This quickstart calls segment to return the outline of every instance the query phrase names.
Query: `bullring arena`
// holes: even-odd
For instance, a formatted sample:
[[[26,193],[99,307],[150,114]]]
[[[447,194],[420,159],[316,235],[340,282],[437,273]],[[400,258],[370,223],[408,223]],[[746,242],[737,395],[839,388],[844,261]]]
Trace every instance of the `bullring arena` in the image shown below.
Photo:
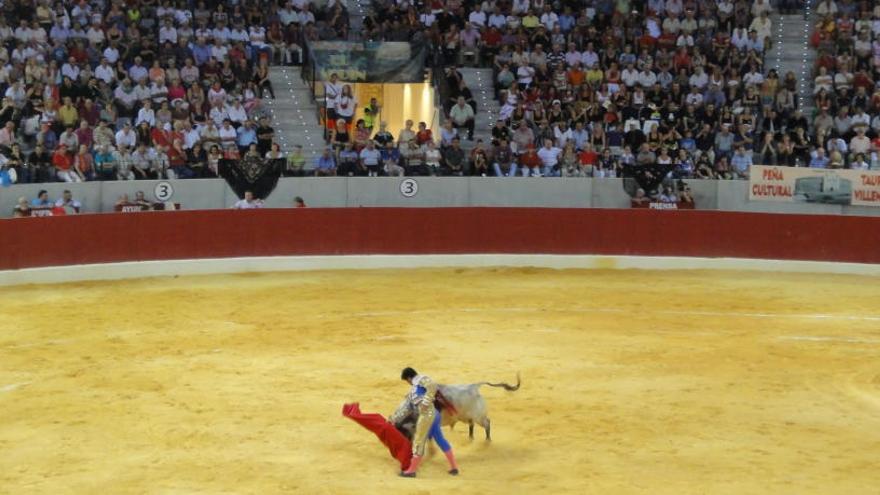
[[[0,327],[0,493],[487,493],[872,493],[880,484],[875,455],[880,451],[879,288],[876,265],[611,256],[607,254],[688,254],[687,230],[699,227],[709,241],[698,247],[707,256],[733,255],[744,245],[742,233],[756,228],[767,234],[758,248],[771,251],[787,239],[788,258],[817,258],[864,263],[872,255],[845,249],[851,241],[834,235],[874,221],[844,216],[820,232],[827,241],[818,247],[808,227],[827,217],[787,215],[789,230],[771,228],[782,216],[694,212],[667,218],[656,212],[560,210],[555,215],[574,231],[606,231],[615,223],[667,232],[637,246],[620,228],[616,240],[557,231],[552,249],[540,243],[547,226],[536,213],[499,210],[363,210],[263,211],[247,218],[234,211],[38,219],[0,223],[4,251],[3,283],[45,282],[1,288]],[[483,387],[493,425],[493,441],[486,442],[479,427],[472,442],[462,424],[447,435],[457,453],[462,475],[450,478],[438,450],[425,462],[418,479],[399,479],[395,462],[373,436],[339,414],[344,402],[360,402],[362,410],[389,415],[407,391],[398,371],[410,364],[443,382],[512,381],[519,371],[524,383],[516,393]],[[19,245],[91,234],[112,225],[162,241],[163,250],[107,240],[100,246],[48,259]],[[34,267],[70,264],[70,255],[84,262],[154,260],[150,262],[53,268]],[[199,215],[198,232],[169,236]],[[194,247],[194,235],[217,239],[208,251]],[[286,232],[312,232],[308,245],[289,240]],[[355,227],[371,225],[393,213],[399,222],[385,228]],[[505,251],[544,251],[545,257],[498,254]],[[153,278],[57,283],[61,280],[139,277]],[[475,242],[481,242],[491,254],[468,256]],[[320,227],[330,221],[354,227],[343,232]],[[211,237],[222,229],[249,243]],[[192,262],[157,262],[162,259],[203,258]],[[603,252],[599,257],[575,256],[577,252]],[[314,256],[318,251],[355,257]]]

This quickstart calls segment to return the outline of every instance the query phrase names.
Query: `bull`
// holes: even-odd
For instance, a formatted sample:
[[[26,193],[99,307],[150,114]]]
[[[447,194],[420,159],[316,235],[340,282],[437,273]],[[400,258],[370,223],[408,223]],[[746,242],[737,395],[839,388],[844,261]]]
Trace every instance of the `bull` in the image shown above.
[[[491,423],[487,413],[486,401],[480,392],[480,387],[484,385],[503,388],[510,392],[517,391],[522,383],[518,372],[516,384],[482,382],[464,385],[438,385],[441,404],[445,402],[449,407],[443,407],[441,419],[443,426],[449,426],[453,428],[456,423],[461,422],[467,423],[469,427],[469,438],[474,439],[474,425],[477,424],[484,428],[487,440],[491,441]]]
[[[491,441],[491,423],[487,413],[487,407],[486,402],[479,390],[481,386],[499,387],[511,392],[516,391],[520,388],[521,384],[520,374],[518,372],[516,384],[482,382],[464,385],[447,385],[439,384],[437,396],[435,400],[435,407],[441,411],[441,425],[453,428],[456,423],[463,422],[469,425],[469,438],[474,439],[474,425],[477,424],[484,428],[487,440]],[[410,414],[394,425],[407,439],[411,440],[414,432],[418,414],[414,408]]]

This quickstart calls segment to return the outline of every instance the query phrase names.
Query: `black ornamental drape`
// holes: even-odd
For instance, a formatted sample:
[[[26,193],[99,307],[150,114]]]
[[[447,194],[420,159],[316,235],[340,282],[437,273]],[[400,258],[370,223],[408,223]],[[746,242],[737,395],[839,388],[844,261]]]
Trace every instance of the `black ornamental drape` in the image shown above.
[[[265,199],[275,188],[284,166],[284,159],[265,159],[258,157],[246,157],[239,160],[219,160],[219,175],[224,178],[239,198],[243,198],[246,191],[251,191],[256,198]]]

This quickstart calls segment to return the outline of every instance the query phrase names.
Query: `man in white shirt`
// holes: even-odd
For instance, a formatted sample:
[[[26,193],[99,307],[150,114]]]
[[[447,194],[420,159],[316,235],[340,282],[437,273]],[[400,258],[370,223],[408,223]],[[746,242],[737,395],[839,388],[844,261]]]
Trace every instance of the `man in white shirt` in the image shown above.
[[[657,76],[649,67],[645,67],[645,69],[640,72],[638,81],[641,87],[645,88],[649,88],[653,87],[657,80]]]
[[[147,79],[142,77],[134,88],[134,93],[138,101],[140,101],[151,98],[152,94],[149,86],[147,86]]]
[[[545,4],[543,12],[539,19],[540,23],[545,27],[548,32],[552,30],[558,23],[558,15],[552,11],[550,5]]]
[[[97,66],[95,70],[95,77],[99,79],[104,81],[109,84],[112,84],[116,77],[116,73],[113,67],[109,65],[109,60],[105,57],[106,58],[102,58],[100,65]]]
[[[325,97],[327,118],[335,120],[337,117],[335,103],[337,99],[342,92],[343,84],[338,80],[338,76],[336,73],[332,73],[329,81],[324,82]]]
[[[15,29],[14,34],[15,39],[22,43],[26,43],[31,40],[31,30],[26,20],[20,20],[20,26]]]
[[[292,23],[298,22],[298,17],[296,12],[293,8],[291,2],[287,2],[284,6],[277,11],[278,16],[280,21],[282,25],[286,27]]]
[[[544,139],[544,145],[537,153],[542,163],[542,172],[544,176],[558,176],[559,172],[560,171],[556,170],[559,156],[561,154],[561,150],[553,145],[553,141],[549,139]]]
[[[106,38],[104,32],[101,28],[100,23],[92,23],[92,24],[86,33],[86,38],[88,39],[92,46],[98,48],[104,44]]]
[[[245,191],[244,198],[238,201],[234,204],[233,209],[256,209],[261,208],[265,205],[262,200],[255,198],[252,191]]]
[[[211,56],[215,59],[219,61],[224,61],[228,53],[228,46],[219,38],[214,38],[214,43],[211,47]]]
[[[573,67],[576,63],[580,64],[582,60],[582,54],[577,51],[575,43],[571,42],[568,46],[568,50],[564,56],[567,67]]]
[[[232,104],[226,106],[226,116],[234,123],[240,124],[248,120],[247,112],[237,97]]]
[[[134,63],[129,69],[129,77],[134,81],[140,81],[148,77],[148,71],[142,64],[142,59],[139,55],[134,58]]]
[[[475,8],[469,15],[468,19],[471,24],[479,29],[486,27],[487,18],[486,14],[482,10],[480,5],[478,3]]]
[[[466,102],[464,97],[460,96],[457,102],[450,110],[450,114],[449,115],[455,128],[465,128],[468,132],[468,139],[472,142],[475,124],[473,108],[468,104]]]
[[[495,27],[501,30],[505,27],[506,23],[506,18],[501,12],[500,7],[496,6],[493,12],[488,19],[487,25],[491,27]]]
[[[245,43],[248,42],[248,32],[243,26],[239,25],[234,27],[229,33],[228,37],[229,41],[236,41]]]
[[[588,42],[585,51],[581,55],[581,60],[582,66],[588,68],[598,64],[599,58],[598,54],[594,51],[594,47],[592,42]]]
[[[80,69],[74,57],[69,57],[68,61],[62,66],[61,73],[63,77],[67,77],[75,82],[79,79]]]
[[[155,126],[155,113],[152,107],[151,101],[148,99],[142,100],[142,107],[139,111],[137,117],[135,121],[135,126],[140,125],[141,122],[147,122],[151,128]]]
[[[116,45],[116,41],[112,41],[108,47],[103,50],[103,55],[112,66],[118,61],[120,54],[118,49]]]
[[[752,31],[748,33],[748,37],[745,41],[745,50],[753,50],[759,54],[764,53],[764,40],[760,37],[756,31]]]
[[[236,129],[232,127],[230,119],[225,119],[222,125],[219,129],[218,132],[221,144],[225,149],[234,148],[236,147],[236,140],[238,136]]]
[[[764,78],[762,74],[758,71],[756,66],[753,64],[749,72],[743,76],[743,81],[746,86],[759,86],[763,84]]]
[[[370,177],[374,177],[378,176],[379,165],[381,160],[381,152],[375,148],[374,141],[370,140],[365,148],[360,151],[359,156],[362,166],[366,168]]]
[[[116,147],[120,149],[124,147],[130,150],[135,149],[137,140],[137,135],[132,128],[131,123],[125,122],[122,129],[116,132],[115,139]]]
[[[517,70],[517,79],[519,84],[521,88],[525,88],[529,87],[532,83],[536,72],[534,68],[524,63],[522,63]]]
[[[694,107],[699,107],[703,104],[704,97],[699,88],[692,85],[690,93],[688,93],[685,99],[686,104],[696,106]]]
[[[313,24],[315,23],[315,17],[313,13],[309,9],[309,4],[305,4],[303,10],[299,14],[298,18],[301,26],[305,26],[310,23]]]
[[[703,91],[708,84],[708,76],[703,70],[703,66],[696,66],[694,74],[690,75],[689,82],[690,86],[699,88],[700,91]]]
[[[166,41],[170,41],[174,44],[177,44],[178,40],[178,34],[176,29],[172,23],[170,19],[166,19],[163,24],[163,25],[159,30],[159,43],[163,45]]]
[[[200,130],[197,125],[195,127],[188,121],[184,121],[183,136],[183,147],[187,150],[191,150],[195,145],[201,141],[201,134]]]
[[[431,11],[430,5],[426,5],[423,12],[420,14],[419,19],[420,23],[429,29],[433,25],[436,20],[435,14]]]
[[[65,44],[69,38],[70,32],[68,28],[64,27],[60,21],[57,21],[50,30],[49,35],[53,41],[57,41]],[[6,36],[2,36],[5,38]]]
[[[621,79],[624,83],[627,88],[633,88],[639,81],[639,72],[635,69],[633,64],[629,63],[625,69],[621,72]]]
[[[860,124],[856,128],[856,135],[851,140],[849,144],[849,149],[852,154],[851,159],[856,157],[854,156],[858,154],[867,154],[871,148],[871,141],[865,134],[867,126]]]

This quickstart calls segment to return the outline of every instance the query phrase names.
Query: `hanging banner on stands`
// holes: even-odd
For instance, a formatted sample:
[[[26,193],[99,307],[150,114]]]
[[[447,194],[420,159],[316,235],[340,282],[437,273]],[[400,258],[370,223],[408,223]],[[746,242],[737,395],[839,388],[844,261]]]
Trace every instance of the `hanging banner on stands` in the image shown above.
[[[240,160],[219,160],[219,173],[226,181],[240,199],[244,197],[246,191],[252,192],[256,198],[266,199],[276,186],[284,165],[284,159],[265,159],[258,157],[246,157]]]
[[[837,169],[823,169],[765,166],[756,165],[751,167],[750,174],[749,200],[761,201],[801,202],[845,205],[880,206],[880,171]]]
[[[393,82],[400,83],[423,82],[426,51],[425,45],[420,43],[400,42],[362,42],[340,41],[316,41],[308,44],[309,55],[315,66],[317,80],[329,80],[331,74],[336,73],[340,80],[348,82]]]

